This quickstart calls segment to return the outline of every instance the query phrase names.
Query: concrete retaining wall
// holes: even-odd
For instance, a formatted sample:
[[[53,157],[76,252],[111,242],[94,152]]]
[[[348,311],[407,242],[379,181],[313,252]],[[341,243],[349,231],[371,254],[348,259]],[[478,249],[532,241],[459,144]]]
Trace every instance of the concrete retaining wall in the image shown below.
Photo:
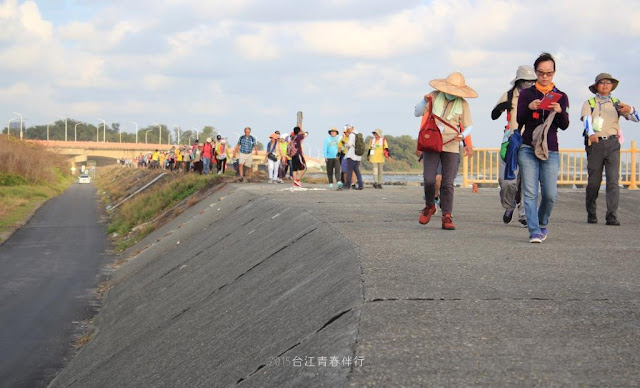
[[[104,306],[96,318],[97,333],[52,383],[52,387],[157,386],[345,386],[351,368],[347,366],[306,368],[289,365],[275,365],[277,356],[292,361],[296,356],[317,363],[317,357],[353,357],[363,299],[357,248],[325,223],[296,208],[242,191],[230,194],[231,187],[203,201],[129,250],[138,254],[115,272],[111,280],[114,287],[105,295]]]

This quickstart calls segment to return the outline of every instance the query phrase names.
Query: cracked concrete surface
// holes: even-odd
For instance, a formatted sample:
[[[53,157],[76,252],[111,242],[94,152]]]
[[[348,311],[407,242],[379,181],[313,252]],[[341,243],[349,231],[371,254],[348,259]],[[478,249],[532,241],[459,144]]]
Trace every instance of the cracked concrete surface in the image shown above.
[[[425,227],[417,223],[422,195],[419,187],[396,187],[356,192],[282,190],[278,185],[232,185],[194,207],[129,251],[142,251],[112,275],[112,286],[97,320],[99,332],[54,382],[53,386],[427,386],[635,385],[640,381],[640,314],[639,310],[640,236],[640,192],[621,192],[620,228],[586,224],[583,191],[562,190],[551,220],[549,239],[540,245],[529,244],[527,231],[514,224],[503,225],[497,190],[457,190],[454,211],[458,231],[442,231],[437,216]],[[299,357],[305,362],[320,356],[359,357],[363,363],[333,367],[281,365]]]

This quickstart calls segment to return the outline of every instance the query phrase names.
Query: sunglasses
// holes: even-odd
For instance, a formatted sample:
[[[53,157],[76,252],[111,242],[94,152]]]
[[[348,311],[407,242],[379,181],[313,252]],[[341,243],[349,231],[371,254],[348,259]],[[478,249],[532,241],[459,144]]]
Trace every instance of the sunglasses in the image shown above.
[[[613,84],[613,82],[609,80],[602,80],[598,82],[598,84],[605,85],[609,85]]]
[[[541,77],[550,77],[554,75],[555,73],[555,69],[554,71],[544,72],[539,70],[535,70],[536,74]]]

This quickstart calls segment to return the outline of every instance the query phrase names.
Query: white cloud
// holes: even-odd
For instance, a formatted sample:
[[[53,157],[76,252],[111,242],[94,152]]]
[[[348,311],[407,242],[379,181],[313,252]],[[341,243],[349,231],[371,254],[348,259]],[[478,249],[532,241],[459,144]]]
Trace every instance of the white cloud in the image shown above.
[[[257,33],[238,36],[235,40],[235,45],[236,53],[243,58],[255,61],[274,60],[280,57],[280,50],[272,37],[266,29]]]
[[[347,93],[356,97],[369,99],[373,98],[388,97],[396,96],[408,87],[415,85],[419,80],[416,76],[393,67],[387,67],[369,63],[357,63],[351,67],[343,70],[324,73],[321,77],[325,80],[324,88],[330,87]]]
[[[348,57],[379,58],[387,58],[394,55],[410,53],[415,50],[425,49],[432,43],[427,37],[428,27],[419,21],[420,17],[425,13],[422,9],[415,11],[405,11],[380,20],[311,22],[298,26],[297,30],[301,41],[301,48],[305,51],[326,55],[338,55]]]
[[[171,78],[165,75],[159,74],[148,74],[143,77],[143,81],[145,86],[148,90],[155,91],[166,89],[173,85],[173,82]]]
[[[27,1],[19,6],[19,14],[20,20],[27,31],[31,34],[43,40],[49,41],[52,37],[52,23],[44,21],[41,16],[37,5],[32,1]]]
[[[635,44],[640,31],[640,7],[632,1],[619,8],[603,2],[541,0],[537,3],[500,0],[393,0],[333,0],[302,5],[291,0],[258,1],[141,0],[133,2],[95,0],[91,15],[76,15],[72,5],[61,22],[44,2],[0,0],[0,101],[7,110],[38,116],[42,123],[59,113],[95,122],[95,116],[109,118],[111,122],[134,120],[140,123],[156,121],[190,127],[208,123],[230,131],[251,124],[259,137],[266,137],[270,131],[289,127],[297,109],[305,111],[305,124],[313,131],[350,122],[362,127],[382,127],[389,134],[415,134],[417,125],[411,109],[419,97],[430,90],[426,81],[460,70],[481,97],[470,101],[480,147],[497,145],[501,123],[490,121],[488,113],[508,86],[519,64],[531,64],[540,51],[551,51],[558,60],[557,85],[568,93],[573,107],[589,96],[586,87],[600,71],[609,71],[621,79],[620,98],[640,105],[640,93],[633,86],[640,80],[635,71],[640,60]],[[607,19],[606,31],[593,28]],[[543,18],[541,10],[552,10]],[[566,136],[573,140],[573,129]]]

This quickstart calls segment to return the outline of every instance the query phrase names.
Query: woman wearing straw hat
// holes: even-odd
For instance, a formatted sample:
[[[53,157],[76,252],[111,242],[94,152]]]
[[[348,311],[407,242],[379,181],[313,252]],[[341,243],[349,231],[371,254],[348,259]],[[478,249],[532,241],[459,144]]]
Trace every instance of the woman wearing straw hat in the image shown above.
[[[557,200],[557,182],[559,167],[559,151],[557,129],[565,130],[569,125],[569,103],[568,96],[556,88],[553,79],[556,70],[555,61],[552,55],[548,53],[543,53],[534,61],[534,67],[537,77],[537,81],[533,87],[522,90],[518,101],[517,116],[517,122],[523,126],[522,135],[522,144],[518,153],[518,161],[522,182],[522,190],[530,243],[540,243],[546,239],[548,235],[547,228],[552,210]],[[541,109],[542,101],[555,95],[560,99],[550,104],[547,109]],[[538,191],[540,187],[541,199],[538,206]]]
[[[433,102],[432,112],[453,127],[461,131],[461,133],[446,126],[441,127],[443,142],[442,153],[428,152],[423,152],[423,173],[425,198],[426,206],[420,214],[419,222],[426,225],[436,210],[435,201],[435,195],[436,175],[439,163],[442,163],[442,182],[440,192],[440,206],[443,212],[442,221],[442,228],[448,230],[456,230],[452,218],[452,214],[454,194],[454,180],[456,176],[459,162],[460,142],[472,132],[472,120],[469,106],[465,98],[474,98],[478,96],[474,90],[465,84],[464,76],[459,71],[451,74],[445,79],[435,79],[429,83],[435,90],[428,94],[415,106],[415,117],[423,116],[427,108],[427,98],[430,97]],[[470,150],[466,149],[465,154]]]
[[[518,98],[521,90],[530,88],[535,82],[537,78],[533,68],[527,65],[518,66],[516,77],[511,82],[512,88],[503,94],[492,111],[491,116],[493,120],[497,119],[506,111],[507,124],[505,127],[502,144],[507,144],[509,138],[514,130],[518,130],[518,123],[516,119]],[[521,200],[520,189],[520,176],[518,171],[512,171],[517,179],[505,179],[505,170],[506,164],[501,155],[499,169],[500,200],[505,211],[503,215],[503,221],[506,225],[511,222],[514,211],[517,207],[518,213],[518,220],[523,227],[527,227],[524,207]]]
[[[589,90],[596,95],[583,104],[581,115],[584,126],[584,132],[586,139],[588,182],[586,190],[586,199],[587,219],[588,223],[597,223],[596,202],[602,179],[603,168],[606,168],[606,201],[607,205],[606,220],[606,225],[620,225],[617,216],[620,190],[619,185],[620,146],[623,141],[621,130],[618,123],[621,116],[628,120],[635,122],[640,121],[640,117],[637,111],[632,106],[622,103],[610,94],[618,85],[619,81],[607,73],[601,73],[596,77],[593,85],[589,86]]]

